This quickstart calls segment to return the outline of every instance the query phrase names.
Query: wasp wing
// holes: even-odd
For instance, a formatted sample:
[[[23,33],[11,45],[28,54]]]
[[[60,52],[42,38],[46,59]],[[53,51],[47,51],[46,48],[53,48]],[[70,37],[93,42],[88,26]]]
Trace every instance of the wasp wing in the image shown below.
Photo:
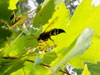
[[[43,32],[47,32],[51,30],[51,27],[51,26],[55,24],[55,23],[58,19],[58,17],[55,17],[51,22],[50,20],[48,25],[47,23],[43,28],[44,29]],[[48,29],[49,27],[50,29],[50,30]]]

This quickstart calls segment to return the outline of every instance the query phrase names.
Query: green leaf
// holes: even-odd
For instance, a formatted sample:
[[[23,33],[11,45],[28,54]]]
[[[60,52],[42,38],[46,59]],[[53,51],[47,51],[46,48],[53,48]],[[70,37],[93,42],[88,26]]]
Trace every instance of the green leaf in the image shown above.
[[[88,65],[88,69],[91,74],[92,75],[99,75],[100,73],[100,62],[95,63],[95,64],[87,62],[84,63]],[[74,69],[73,71],[77,72],[78,75],[80,75],[82,73],[83,69]]]
[[[100,73],[100,62],[94,63],[96,64],[91,63],[87,62],[89,63],[84,63],[88,65],[88,70],[90,71],[91,75],[99,75]]]
[[[54,5],[54,0],[49,0],[47,4],[46,4],[44,8],[43,8],[39,11],[34,19],[34,23],[33,26],[38,27],[40,27],[40,25],[44,25],[44,24],[48,23],[48,21],[51,17],[54,11],[55,3]],[[48,11],[48,9],[49,9],[49,10]]]
[[[24,66],[25,64],[24,68],[24,71],[26,75],[35,75],[35,72],[34,63],[30,62],[25,62]],[[23,73],[23,75],[24,75],[24,74]]]
[[[32,67],[31,72],[30,71],[29,75],[35,75],[35,69],[36,68]]]
[[[9,60],[4,60],[1,62],[0,73],[4,75],[8,75],[15,71],[16,71],[24,66],[25,65],[23,65],[25,61],[23,60],[13,60],[7,59]]]
[[[19,54],[21,53],[22,56],[23,51],[25,55],[26,54],[26,50],[33,48],[36,48],[34,47],[38,46],[38,42],[36,38],[35,38],[31,35],[26,35],[24,36],[25,35],[22,36],[17,40],[13,43],[13,40],[12,42],[13,44],[12,45],[8,45],[8,48],[6,50],[5,55],[9,56],[7,55],[11,56],[15,56],[18,55],[21,56]],[[31,39],[30,40],[30,38],[31,38]]]
[[[24,64],[24,67],[21,68],[10,74],[13,75],[21,75],[19,74],[24,75],[32,75],[33,74],[34,75],[34,73],[31,72],[34,72],[34,68],[33,70],[34,66],[33,68],[34,63],[26,61]]]
[[[0,0],[0,10],[3,10],[1,11],[0,12],[0,19],[2,19],[8,21],[9,21],[9,18],[12,12],[13,11],[8,10],[8,6],[9,0],[2,0],[4,1]]]
[[[54,52],[49,52],[45,54],[44,53],[43,61],[44,63],[49,64],[55,60],[57,58],[57,54]],[[48,60],[48,58],[49,58],[49,59]]]
[[[34,23],[33,26],[35,26],[35,27],[40,27],[41,25],[48,24],[49,23],[49,19],[51,19],[51,18],[53,19],[57,17],[60,15],[60,13],[61,12],[60,9],[62,9],[63,10],[62,13],[64,12],[65,13],[67,10],[65,11],[63,9],[65,9],[65,7],[64,8],[60,7],[60,3],[63,3],[63,1],[61,0],[61,2],[60,2],[59,4],[56,3],[56,2],[59,2],[59,0],[49,0],[44,2],[43,6],[41,6],[41,10],[37,13],[36,17],[34,18]],[[55,14],[56,16],[55,17],[52,17],[53,14]],[[68,14],[62,14],[62,15],[68,15]],[[57,12],[59,12],[58,14]],[[63,4],[62,4],[63,7]],[[55,6],[58,5],[58,6]],[[48,10],[48,9],[50,9]],[[57,10],[58,10],[58,11]],[[57,11],[57,12],[56,11]],[[59,12],[60,11],[60,12]],[[69,12],[68,12],[69,13]],[[57,15],[56,15],[57,14]],[[66,17],[66,16],[65,17]],[[59,22],[59,21],[58,22]]]
[[[5,28],[0,27],[0,48],[1,48],[6,44],[4,43],[8,40],[6,39],[11,36],[12,32]]]
[[[2,0],[4,1],[1,0],[0,3],[0,10],[2,10],[0,13],[0,34],[1,32],[0,39],[0,48],[4,46],[5,45],[5,41],[7,41],[7,38],[10,37],[11,33],[10,29],[9,31],[8,29],[11,23],[10,20],[10,16],[13,11],[12,11],[8,9],[9,4],[9,0]]]

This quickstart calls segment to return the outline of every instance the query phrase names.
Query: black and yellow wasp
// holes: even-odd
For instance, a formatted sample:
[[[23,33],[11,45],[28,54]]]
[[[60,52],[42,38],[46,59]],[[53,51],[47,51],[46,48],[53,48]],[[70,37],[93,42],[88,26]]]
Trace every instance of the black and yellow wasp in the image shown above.
[[[57,28],[53,28],[55,29],[51,29],[50,31],[45,32],[45,31],[40,34],[37,40],[40,42],[43,41],[47,41],[49,39],[54,42],[51,38],[51,36],[54,36],[62,33],[66,33],[65,32],[63,29]],[[48,26],[46,29],[50,27],[50,25],[54,24],[56,19],[59,17],[56,17]]]

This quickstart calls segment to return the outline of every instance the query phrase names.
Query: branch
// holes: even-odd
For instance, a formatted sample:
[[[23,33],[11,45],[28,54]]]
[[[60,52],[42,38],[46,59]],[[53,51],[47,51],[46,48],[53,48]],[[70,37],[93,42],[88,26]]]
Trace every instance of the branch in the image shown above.
[[[64,71],[61,69],[58,71],[68,75],[72,75],[67,71],[68,70]],[[4,59],[19,59],[16,57],[1,57]],[[39,64],[46,67],[52,67],[50,65],[43,63]],[[32,63],[34,63],[35,61],[27,59],[25,60]]]

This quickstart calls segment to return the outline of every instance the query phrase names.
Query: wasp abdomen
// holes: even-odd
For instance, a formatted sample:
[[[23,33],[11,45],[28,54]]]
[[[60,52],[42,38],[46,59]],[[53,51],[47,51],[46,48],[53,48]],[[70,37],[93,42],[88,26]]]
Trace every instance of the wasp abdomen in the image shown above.
[[[43,40],[44,41],[48,41],[46,40],[50,39],[50,36],[54,36],[60,34],[61,33],[65,33],[65,31],[61,29],[54,29],[48,32],[41,33],[39,37],[38,36],[38,41]]]
[[[50,35],[57,35],[61,33],[65,33],[65,31],[61,29],[53,29],[52,31],[51,29]]]

